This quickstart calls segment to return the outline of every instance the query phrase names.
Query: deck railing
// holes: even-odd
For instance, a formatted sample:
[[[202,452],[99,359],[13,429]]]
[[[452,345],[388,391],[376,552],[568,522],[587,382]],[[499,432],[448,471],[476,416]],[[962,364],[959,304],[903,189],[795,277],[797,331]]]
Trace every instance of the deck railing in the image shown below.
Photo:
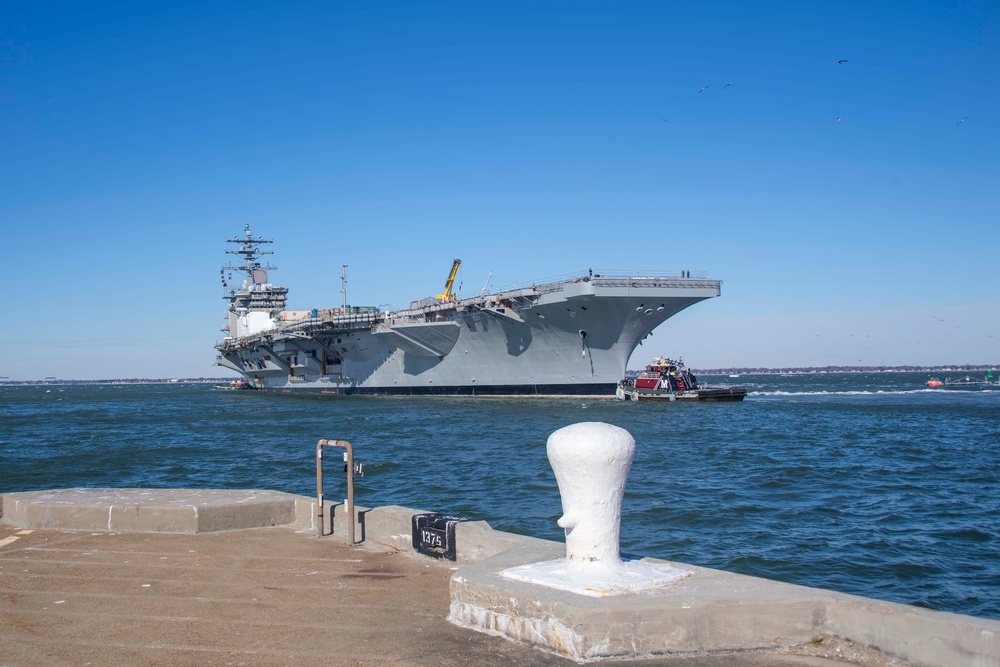
[[[590,274],[590,270],[580,274],[567,274],[532,283],[519,283],[509,286],[495,288],[486,295],[458,296],[455,300],[433,304],[418,309],[381,310],[332,315],[328,314],[307,317],[297,320],[279,323],[277,331],[310,333],[328,324],[338,328],[358,329],[369,328],[374,331],[381,331],[393,326],[427,321],[424,315],[468,305],[481,304],[493,297],[526,290],[538,295],[560,291],[570,284],[581,282],[592,282],[597,286],[616,287],[665,286],[681,288],[718,288],[722,282],[707,277],[705,272],[679,272],[684,275],[669,275],[661,271],[645,270]],[[227,339],[227,347],[237,347],[235,340]],[[410,315],[418,312],[422,315]]]

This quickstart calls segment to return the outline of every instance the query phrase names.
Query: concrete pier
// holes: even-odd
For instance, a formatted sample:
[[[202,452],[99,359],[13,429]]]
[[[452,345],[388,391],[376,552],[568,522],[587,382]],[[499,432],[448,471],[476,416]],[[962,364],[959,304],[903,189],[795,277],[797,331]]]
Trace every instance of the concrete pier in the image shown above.
[[[331,506],[333,534],[315,538],[315,499],[265,491],[222,491],[78,489],[2,495],[0,525],[0,665],[158,664],[317,665],[556,665],[596,659],[632,658],[627,664],[708,667],[731,665],[769,667],[856,664],[870,667],[941,666],[1000,667],[1000,621],[944,613],[679,564],[692,574],[659,593],[593,598],[500,577],[505,568],[558,556],[565,545],[492,530],[485,522],[467,521],[455,526],[456,561],[417,554],[411,543],[411,518],[421,511],[398,507],[359,509],[355,518],[359,545],[349,547],[343,508]]]
[[[218,490],[84,488],[10,494],[2,513],[8,523],[16,526],[47,529],[102,530],[111,532],[194,533],[291,524],[295,521],[297,496],[273,491],[242,491]]]

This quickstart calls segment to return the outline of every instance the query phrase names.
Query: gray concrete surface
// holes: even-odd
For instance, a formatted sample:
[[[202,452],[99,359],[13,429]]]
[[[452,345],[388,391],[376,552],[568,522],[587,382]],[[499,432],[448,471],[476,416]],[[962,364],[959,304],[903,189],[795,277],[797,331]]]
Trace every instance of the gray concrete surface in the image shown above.
[[[29,531],[0,526],[0,541],[16,537],[0,547],[0,666],[158,665],[164,667],[191,665],[301,666],[338,665],[455,665],[508,666],[573,665],[572,661],[513,642],[464,629],[447,622],[452,565],[383,546],[352,548],[330,538],[318,539],[303,529],[289,526],[202,534],[126,533],[39,530]],[[632,663],[638,665],[785,667],[819,667],[844,663],[797,654],[751,652],[710,656],[684,656]],[[834,656],[852,654],[860,648],[833,643],[819,648]]]
[[[820,644],[835,638],[900,663],[930,667],[1000,667],[1000,621],[948,613],[703,568],[683,563],[669,564],[694,572],[693,577],[666,588],[663,594],[594,599],[501,578],[499,572],[505,568],[565,556],[565,545],[492,530],[485,522],[470,522],[457,524],[458,562],[461,567],[452,579],[450,619],[464,626],[507,637],[582,659],[615,656],[625,658],[663,652],[734,651]],[[413,509],[386,507],[365,512],[361,523],[373,523],[369,538],[409,550],[409,524]]]
[[[224,490],[77,488],[7,494],[0,504],[6,523],[24,528],[94,530],[121,532],[165,532],[195,533],[289,524],[295,520],[297,496],[269,490]]]
[[[541,541],[527,541],[489,558],[462,568],[453,575],[450,618],[463,626],[528,642],[582,660],[611,657],[627,658],[668,653],[705,653],[800,646],[836,637],[906,663],[931,667],[995,667],[1000,664],[1000,622],[935,611],[678,563],[668,563],[692,572],[690,576],[652,591],[600,598],[588,597],[502,577],[501,572],[508,567],[564,557],[563,545]]]
[[[347,546],[344,507],[327,507],[326,537],[316,538],[316,499],[257,491],[234,492],[130,490],[70,491],[3,495],[0,523],[0,666],[112,664],[364,665],[427,664],[442,665],[573,664],[565,655],[583,658],[596,654],[538,640],[542,626],[580,637],[591,646],[629,645],[630,651],[607,654],[638,657],[628,665],[759,666],[858,664],[873,667],[959,665],[999,667],[1000,622],[942,613],[678,564],[695,574],[667,595],[595,599],[498,578],[500,568],[564,555],[561,544],[494,531],[483,521],[457,525],[458,559],[454,563],[417,554],[410,543],[410,519],[417,510],[398,507],[360,509],[355,518],[362,546]],[[195,524],[166,519],[187,503],[186,513],[225,518]],[[278,514],[260,507],[261,500],[284,507]],[[87,508],[77,513],[66,510],[76,502]],[[96,514],[103,516],[104,526],[93,529]],[[474,632],[447,621],[452,620],[485,632]],[[93,502],[100,495],[108,505]]]

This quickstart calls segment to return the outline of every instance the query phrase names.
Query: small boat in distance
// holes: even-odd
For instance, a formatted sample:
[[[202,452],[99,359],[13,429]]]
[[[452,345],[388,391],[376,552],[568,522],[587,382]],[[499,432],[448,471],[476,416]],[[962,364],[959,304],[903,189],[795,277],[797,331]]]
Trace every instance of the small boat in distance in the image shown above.
[[[947,389],[968,389],[991,388],[1000,386],[997,379],[993,377],[992,369],[989,369],[986,376],[981,379],[967,376],[953,380],[950,376],[943,382],[943,387]]]
[[[682,400],[713,402],[729,402],[742,401],[747,393],[745,387],[699,387],[695,377],[682,362],[659,357],[636,377],[627,377],[619,381],[616,391],[616,397],[620,400],[631,400],[636,401],[654,399],[671,401]]]
[[[1000,388],[1000,381],[994,375],[992,369],[988,369],[986,376],[980,379],[968,375],[960,378],[954,379],[948,377],[943,381],[934,376],[924,383],[928,388],[949,389],[963,389]]]
[[[237,380],[233,380],[227,385],[215,385],[213,389],[222,390],[234,391],[245,390],[254,390],[255,388],[245,379],[239,379]]]

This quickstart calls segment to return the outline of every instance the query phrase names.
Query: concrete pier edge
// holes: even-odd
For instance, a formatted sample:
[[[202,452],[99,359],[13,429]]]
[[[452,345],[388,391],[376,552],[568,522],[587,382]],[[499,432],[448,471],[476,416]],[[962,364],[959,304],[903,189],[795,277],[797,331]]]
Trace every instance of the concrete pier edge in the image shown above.
[[[584,662],[609,658],[636,658],[667,654],[702,654],[796,646],[827,637],[840,638],[921,667],[1000,667],[1000,622],[740,575],[681,563],[646,559],[690,570],[692,575],[655,593],[593,598],[500,577],[503,568],[565,556],[564,544],[497,531],[483,521],[466,521],[455,525],[457,552],[451,583],[451,623],[523,642]],[[317,515],[316,498],[265,490],[118,489],[65,489],[0,494],[0,524],[11,528],[123,532],[205,532],[288,525],[315,535]],[[359,542],[383,545],[429,559],[412,550],[411,518],[422,511],[396,506],[356,509],[356,538]],[[326,504],[324,539],[346,541],[348,523],[343,504]]]

